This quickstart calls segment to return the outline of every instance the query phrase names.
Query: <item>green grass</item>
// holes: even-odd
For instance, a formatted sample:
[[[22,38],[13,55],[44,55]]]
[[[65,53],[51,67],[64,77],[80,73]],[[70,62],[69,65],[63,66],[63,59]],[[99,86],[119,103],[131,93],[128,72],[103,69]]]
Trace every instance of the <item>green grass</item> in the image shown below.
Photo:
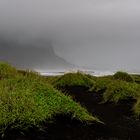
[[[122,80],[128,82],[134,82],[133,78],[132,77],[132,76],[125,72],[117,71],[119,72],[117,72],[113,75],[114,79],[118,80]]]
[[[133,109],[134,113],[138,116],[140,116],[140,86],[139,82],[140,80],[139,75],[129,75],[123,72],[117,72],[115,75],[111,76],[96,77],[78,72],[76,73],[67,73],[62,76],[48,77],[41,77],[38,73],[31,71],[18,71],[13,67],[8,64],[0,63],[0,135],[4,134],[7,129],[16,129],[20,131],[28,130],[28,128],[33,127],[40,127],[43,122],[47,123],[51,120],[56,116],[61,114],[70,116],[81,121],[87,122],[92,121],[100,122],[99,119],[92,115],[84,108],[80,104],[76,102],[69,96],[56,89],[55,87],[76,86],[83,86],[89,88],[93,92],[101,92],[103,97],[104,102],[113,102],[117,103],[121,100],[133,98],[136,99],[136,103],[134,104]]]
[[[140,75],[132,74],[131,77],[133,78],[134,82],[135,82],[139,84],[140,84]]]
[[[112,81],[113,80],[109,77],[105,77],[107,76],[103,77],[97,77],[92,86],[90,89],[90,91],[95,92],[100,92],[100,91],[104,92]]]
[[[0,79],[8,78],[13,77],[17,77],[19,75],[16,69],[7,63],[0,62]]]
[[[140,85],[136,83],[131,83],[124,81],[120,80],[116,80],[114,81],[108,85],[107,89],[106,90],[103,95],[103,98],[105,102],[108,101],[118,102],[119,100],[131,98],[137,99],[140,95]]]
[[[3,77],[0,81],[0,131],[1,135],[3,135],[7,129],[16,129],[22,131],[31,127],[41,127],[41,123],[44,122],[46,123],[50,121],[49,120],[53,119],[54,116],[61,114],[68,115],[81,121],[89,122],[90,121],[95,121],[100,122],[97,118],[93,116],[84,108],[78,103],[72,100],[72,98],[63,94],[48,83],[45,78],[40,76],[36,73],[32,72],[25,72],[25,74],[18,73],[14,68],[9,65],[5,64],[0,64],[1,77]]]
[[[97,77],[81,73],[77,72],[79,73],[69,73],[62,76],[52,77],[48,78],[47,81],[48,81],[56,87],[75,86],[81,86],[88,87],[90,92],[95,93],[93,92],[101,93],[102,97],[103,97],[103,101],[102,103],[108,102],[112,102],[117,103],[121,100],[128,100],[129,103],[129,99],[134,99],[137,101],[133,107],[134,113],[138,115],[140,115],[140,87],[139,82],[140,76],[138,75],[129,75],[128,73],[124,72],[118,72],[116,73],[112,76],[107,76]]]
[[[52,85],[56,83],[54,82],[60,77],[62,76],[45,76],[45,80]]]
[[[92,86],[94,81],[84,74],[82,73],[78,72],[76,73],[70,73],[64,74],[64,75],[59,77],[55,79],[52,83],[55,87],[59,87],[72,86],[81,86],[88,87],[88,88]]]
[[[129,102],[130,99],[134,99],[134,106],[133,104],[132,109],[134,113],[137,117],[140,117],[140,76],[138,75],[128,75],[127,73],[121,72],[117,72],[115,75],[111,76],[96,77],[94,81],[95,81],[93,85],[90,89],[91,92],[97,92],[102,93],[103,99],[102,103],[108,102],[112,102],[117,103],[122,100],[127,100]]]

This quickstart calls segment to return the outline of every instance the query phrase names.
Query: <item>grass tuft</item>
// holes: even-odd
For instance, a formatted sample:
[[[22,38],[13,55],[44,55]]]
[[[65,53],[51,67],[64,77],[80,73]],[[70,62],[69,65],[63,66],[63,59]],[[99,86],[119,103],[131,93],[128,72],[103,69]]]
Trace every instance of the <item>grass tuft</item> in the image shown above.
[[[113,77],[114,77],[114,79],[118,80],[122,80],[128,82],[134,82],[133,78],[132,77],[132,76],[125,72],[124,72],[119,71],[115,73]]]
[[[104,100],[105,102],[108,101],[112,101],[117,103],[119,100],[131,98],[137,99],[140,95],[140,87],[139,85],[135,83],[130,83],[125,81],[119,80],[115,80],[117,81],[114,81],[108,85],[107,89],[103,95]]]
[[[90,87],[92,86],[94,81],[88,77],[84,74],[80,72],[76,72],[78,73],[70,73],[64,74],[64,75],[59,77],[55,80],[54,81],[53,83],[55,87],[59,87],[72,86],[81,86]]]
[[[16,69],[7,63],[0,62],[0,79],[8,78],[15,77],[19,74],[18,73]]]
[[[96,79],[94,83],[90,89],[90,91],[94,92],[98,92],[102,91],[103,92],[107,89],[108,85],[112,82],[112,79],[107,77],[100,77],[96,78]]]

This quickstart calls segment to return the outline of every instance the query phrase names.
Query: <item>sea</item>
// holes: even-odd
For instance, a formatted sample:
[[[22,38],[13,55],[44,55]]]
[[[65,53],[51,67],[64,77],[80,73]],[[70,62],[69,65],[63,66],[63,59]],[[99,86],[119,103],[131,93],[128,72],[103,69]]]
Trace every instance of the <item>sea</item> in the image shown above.
[[[59,69],[57,70],[35,70],[38,72],[43,76],[59,76],[60,74],[60,76],[65,74],[68,73],[75,73],[79,71],[80,72],[94,76],[99,76],[97,77],[103,76],[112,75],[118,71],[118,70],[111,71],[107,70],[98,70],[84,69],[60,69],[62,70]],[[136,74],[140,75],[140,73],[136,72],[132,72],[126,71],[127,72],[130,74]]]
[[[114,71],[106,71],[92,70],[81,70],[77,69],[79,70],[53,70],[47,71],[49,70],[43,71],[37,71],[43,76],[56,76],[63,75],[67,73],[75,73],[79,71],[80,72],[94,76],[101,76],[112,75],[116,72]]]

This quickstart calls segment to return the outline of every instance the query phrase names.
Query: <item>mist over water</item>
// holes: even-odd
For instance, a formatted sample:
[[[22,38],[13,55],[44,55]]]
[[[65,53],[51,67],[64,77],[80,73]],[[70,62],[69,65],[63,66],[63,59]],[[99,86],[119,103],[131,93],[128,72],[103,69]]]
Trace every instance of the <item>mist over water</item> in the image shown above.
[[[0,0],[0,60],[8,62],[20,68],[26,68],[42,70],[43,71],[61,69],[77,69],[81,67],[85,69],[88,68],[95,70],[106,71],[110,71],[123,70],[133,72],[140,72],[140,67],[139,63],[140,57],[140,17],[140,2],[136,0],[71,0],[26,0],[22,1],[16,0]]]

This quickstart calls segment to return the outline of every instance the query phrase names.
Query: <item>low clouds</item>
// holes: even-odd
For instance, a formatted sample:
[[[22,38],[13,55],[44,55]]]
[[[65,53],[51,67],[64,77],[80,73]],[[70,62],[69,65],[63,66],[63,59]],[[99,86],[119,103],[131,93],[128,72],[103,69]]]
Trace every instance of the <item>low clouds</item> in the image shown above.
[[[3,37],[23,43],[28,42],[35,42],[37,45],[37,38],[41,38],[43,40],[52,40],[54,49],[57,55],[62,57],[69,62],[77,65],[81,65],[98,69],[120,69],[140,71],[140,66],[138,66],[138,61],[140,58],[139,52],[140,38],[140,1],[136,0],[23,0],[0,0],[0,31],[1,37]],[[38,44],[37,47],[44,47],[45,45]],[[26,45],[22,46],[25,47]]]

